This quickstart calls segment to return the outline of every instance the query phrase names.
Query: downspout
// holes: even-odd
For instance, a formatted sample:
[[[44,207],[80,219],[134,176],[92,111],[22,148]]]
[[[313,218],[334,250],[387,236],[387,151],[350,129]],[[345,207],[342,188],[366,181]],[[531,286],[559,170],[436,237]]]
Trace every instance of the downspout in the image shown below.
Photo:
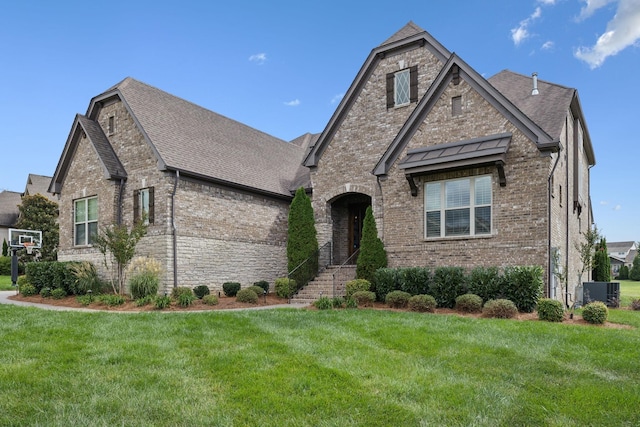
[[[124,188],[124,178],[120,178],[120,184],[119,188],[117,205],[116,222],[118,225],[122,224],[122,203]]]
[[[175,219],[175,196],[177,191],[179,180],[179,172],[177,169],[175,178],[174,187],[171,196],[171,213],[172,235],[173,264],[173,286],[175,289],[178,285],[177,262],[177,229]]]
[[[566,277],[565,292],[565,307],[569,308],[569,251],[570,239],[569,235],[570,231],[570,224],[569,217],[570,219],[569,204],[569,166],[568,151],[567,154],[567,158],[565,170],[566,174],[566,181],[565,185],[566,189],[565,193],[566,197],[565,207],[566,211],[566,221],[565,223],[566,227],[565,270]],[[568,135],[569,120],[568,115],[565,120],[565,141],[569,147],[569,133]],[[574,128],[572,132],[576,132]]]
[[[552,179],[556,168],[559,162],[562,151],[562,146],[560,145],[557,157],[550,174],[548,178],[548,276],[547,293],[547,297],[551,298],[551,288],[553,280],[553,259],[552,236]]]

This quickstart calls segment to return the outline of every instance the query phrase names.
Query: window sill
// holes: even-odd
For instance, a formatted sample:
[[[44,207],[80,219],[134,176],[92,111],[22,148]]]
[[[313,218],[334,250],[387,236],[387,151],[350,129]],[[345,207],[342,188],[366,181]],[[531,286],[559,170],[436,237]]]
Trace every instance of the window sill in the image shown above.
[[[461,241],[466,240],[487,239],[492,238],[496,236],[496,234],[482,234],[484,235],[464,236],[457,236],[435,237],[431,237],[425,238],[422,240],[426,242],[443,241]]]

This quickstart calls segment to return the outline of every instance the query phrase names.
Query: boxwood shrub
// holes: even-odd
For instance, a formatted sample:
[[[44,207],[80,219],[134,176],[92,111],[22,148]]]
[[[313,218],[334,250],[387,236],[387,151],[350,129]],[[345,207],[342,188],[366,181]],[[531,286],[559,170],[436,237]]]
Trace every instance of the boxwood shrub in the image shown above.
[[[195,287],[194,286],[193,292],[196,296],[199,299],[203,299],[203,297],[210,294],[210,290],[208,286],[204,285],[199,285]]]
[[[370,291],[356,291],[347,301],[355,301],[357,306],[370,307],[372,306],[376,299],[375,293]],[[347,306],[349,305],[347,302]]]
[[[247,288],[255,292],[258,297],[263,296],[265,291],[262,287],[254,285]]]
[[[236,301],[246,303],[250,303],[254,304],[258,302],[258,297],[256,293],[251,289],[250,288],[246,288],[238,291],[236,295]]]
[[[485,317],[496,318],[511,318],[515,317],[518,313],[517,307],[512,301],[505,299],[497,299],[493,300],[489,300],[484,306],[482,312]]]
[[[268,293],[269,293],[269,282],[265,281],[266,280],[262,280],[253,283],[253,286],[258,286]]]
[[[385,301],[388,306],[394,308],[406,308],[408,304],[409,298],[412,296],[408,293],[403,291],[396,290],[398,291],[393,291],[387,294],[385,298]]]
[[[589,303],[583,308],[582,312],[582,316],[584,320],[592,324],[604,324],[608,317],[608,308],[603,302],[599,301],[596,301]]]
[[[241,288],[241,284],[237,282],[227,282],[223,283],[223,291],[226,297],[232,297],[236,296],[238,292]]]
[[[346,297],[348,298],[352,296],[355,292],[362,291],[370,291],[371,284],[368,280],[364,279],[355,279],[350,281],[346,282],[345,286],[346,292]]]
[[[408,306],[411,311],[420,312],[434,312],[437,305],[435,298],[433,296],[424,294],[410,296],[408,302]]]
[[[548,298],[543,298],[538,301],[537,312],[539,320],[547,321],[552,322],[562,322],[564,319],[564,309],[562,304],[560,301]]]
[[[467,293],[457,297],[455,301],[455,309],[462,312],[467,313],[476,313],[482,311],[482,304],[483,302],[481,297],[477,295],[471,293]]]

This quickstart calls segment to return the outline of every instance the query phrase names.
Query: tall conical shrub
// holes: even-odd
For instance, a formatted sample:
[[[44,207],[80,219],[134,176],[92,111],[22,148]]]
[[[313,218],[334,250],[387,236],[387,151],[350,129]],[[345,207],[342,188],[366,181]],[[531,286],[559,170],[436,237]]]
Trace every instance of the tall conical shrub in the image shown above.
[[[595,265],[593,272],[593,280],[601,282],[611,282],[611,267],[605,238],[601,238],[600,243],[597,245],[596,250],[594,255],[595,259],[594,261]]]
[[[296,281],[296,286],[300,288],[306,285],[317,274],[318,268],[318,245],[315,224],[314,214],[310,199],[302,187],[297,190],[291,203],[288,220],[287,256],[289,277]]]
[[[377,229],[371,206],[369,206],[366,211],[363,225],[362,236],[360,244],[360,252],[358,256],[356,272],[358,279],[365,279],[371,281],[376,270],[387,266],[387,255],[382,241],[378,236]]]

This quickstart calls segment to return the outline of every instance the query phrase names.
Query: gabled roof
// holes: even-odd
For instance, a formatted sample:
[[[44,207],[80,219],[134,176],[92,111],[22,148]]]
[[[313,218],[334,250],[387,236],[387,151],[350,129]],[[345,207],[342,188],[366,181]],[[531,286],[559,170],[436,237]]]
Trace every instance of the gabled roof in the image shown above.
[[[434,81],[416,107],[372,172],[376,175],[385,175],[402,152],[447,87],[455,79],[462,79],[476,91],[490,104],[495,108],[515,126],[537,145],[540,150],[556,150],[560,141],[552,137],[548,134],[530,118],[521,111],[493,86],[465,62],[455,54],[452,54]]]
[[[53,177],[39,175],[35,174],[29,174],[23,195],[27,196],[39,194],[49,199],[49,200],[57,202],[56,198],[48,191],[52,178]]]
[[[22,203],[21,193],[6,190],[1,192],[0,193],[0,226],[9,228],[14,226],[18,219],[20,212],[18,206]],[[0,241],[3,238],[7,238],[7,236],[0,236]]]
[[[635,242],[633,241],[624,241],[622,242],[607,242],[607,249],[609,253],[616,253],[620,252],[627,253],[627,252],[635,247]]]
[[[563,86],[538,79],[538,95],[532,96],[532,78],[508,70],[504,70],[489,78],[488,81],[515,105],[519,109],[528,116],[550,135],[555,138],[559,139],[566,120],[567,111],[571,109],[573,114],[580,119],[584,128],[584,136],[586,152],[590,164],[595,165],[595,157],[590,138],[583,115],[576,89]]]
[[[419,46],[424,46],[432,52],[438,59],[444,63],[451,53],[427,32],[411,21],[379,46],[372,50],[325,128],[305,159],[303,165],[311,167],[317,166],[319,160],[327,146],[339,128],[346,115],[356,100],[367,81],[381,59],[390,54],[401,52]]]
[[[60,159],[53,177],[50,183],[49,192],[56,194],[60,193],[65,178],[75,151],[83,134],[86,136],[96,153],[103,169],[103,176],[107,179],[127,179],[127,174],[122,164],[116,155],[111,145],[99,124],[85,116],[77,114],[75,118]]]

